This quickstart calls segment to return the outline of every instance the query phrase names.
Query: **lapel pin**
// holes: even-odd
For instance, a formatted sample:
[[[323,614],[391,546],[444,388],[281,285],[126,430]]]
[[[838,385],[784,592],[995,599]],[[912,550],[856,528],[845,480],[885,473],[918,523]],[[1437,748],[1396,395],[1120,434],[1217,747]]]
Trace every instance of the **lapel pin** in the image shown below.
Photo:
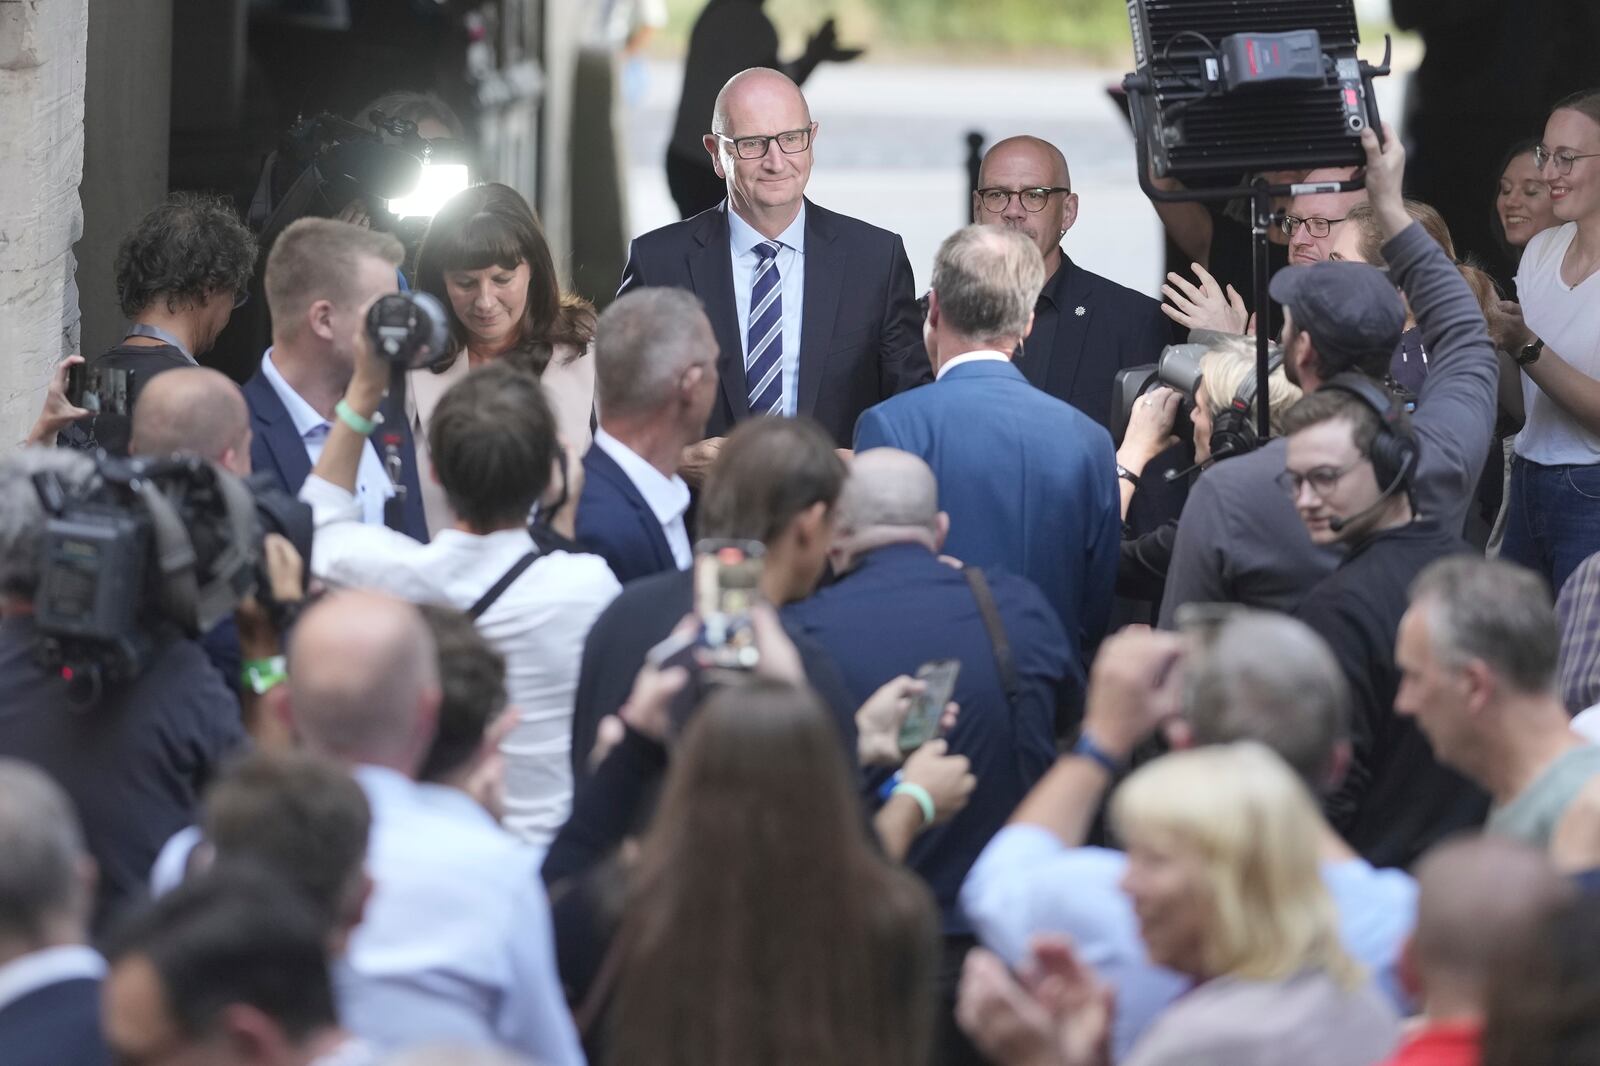
[[[1080,305],[1076,307],[1074,312],[1076,316],[1083,317],[1086,313],[1086,307]]]

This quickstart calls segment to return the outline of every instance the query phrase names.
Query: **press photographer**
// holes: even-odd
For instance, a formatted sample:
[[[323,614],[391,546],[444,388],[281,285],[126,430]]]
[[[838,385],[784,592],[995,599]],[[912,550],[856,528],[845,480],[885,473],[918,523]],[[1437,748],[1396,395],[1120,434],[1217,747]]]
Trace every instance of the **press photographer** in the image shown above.
[[[38,764],[67,790],[83,819],[87,844],[100,870],[95,925],[101,929],[120,904],[141,895],[149,869],[165,839],[194,820],[196,799],[221,762],[244,742],[238,703],[193,636],[235,608],[254,580],[255,528],[249,493],[216,468],[192,459],[146,479],[122,460],[100,467],[84,454],[64,449],[25,449],[0,464],[0,754]]]

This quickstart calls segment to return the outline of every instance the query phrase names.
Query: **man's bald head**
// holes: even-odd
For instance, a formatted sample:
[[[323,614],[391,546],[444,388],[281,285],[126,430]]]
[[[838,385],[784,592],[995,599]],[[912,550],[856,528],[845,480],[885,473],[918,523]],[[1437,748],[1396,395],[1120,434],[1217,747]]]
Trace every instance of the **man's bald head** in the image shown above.
[[[1025,135],[1006,138],[991,147],[980,165],[978,188],[989,193],[988,199],[975,189],[972,205],[974,223],[1005,226],[1024,234],[1036,247],[1046,264],[1047,277],[1059,264],[1059,247],[1062,237],[1075,223],[1078,211],[1078,197],[1070,191],[1071,181],[1066,157],[1056,146],[1039,138]],[[1039,211],[1030,210],[1022,203],[1021,191],[1041,189],[1062,190],[1048,193]],[[999,201],[1001,193],[1011,194],[1002,205]]]
[[[791,78],[776,69],[756,67],[738,73],[727,81],[716,97],[712,121],[712,132],[728,136],[769,133],[801,127],[810,123],[809,107],[799,87]],[[793,125],[785,124],[785,120],[779,118],[777,129],[755,128],[759,119],[768,116],[791,115],[800,120]]]
[[[346,590],[329,596],[307,610],[295,628],[289,652],[289,700],[296,727],[311,749],[341,761],[385,766],[413,775],[419,767],[434,731],[441,694],[436,650],[429,628],[413,605],[373,593]]]
[[[1454,1009],[1482,1012],[1488,979],[1504,958],[1505,949],[1528,939],[1548,912],[1564,900],[1570,890],[1543,853],[1512,839],[1483,835],[1444,843],[1427,854],[1415,869],[1419,891],[1417,919],[1410,950],[1417,982],[1431,1012],[1440,1010],[1439,998],[1448,996]]]
[[[220,372],[209,368],[188,367],[170,370],[151,378],[142,388],[133,412],[130,448],[132,455],[161,456],[185,451],[223,465],[237,473],[249,473],[249,411],[240,388]],[[241,472],[231,460],[242,460],[244,467]]]
[[[1039,183],[1047,186],[1070,187],[1070,174],[1067,160],[1059,148],[1047,141],[1031,135],[1017,135],[997,142],[986,152],[980,167],[979,185],[987,186],[992,173],[1002,168],[1008,168],[1016,164],[1025,164],[1047,179]]]
[[[862,553],[889,543],[919,543],[935,551],[941,548],[949,521],[938,509],[937,481],[930,467],[920,457],[892,448],[875,448],[854,455],[838,505],[834,552],[836,565],[846,571]]]

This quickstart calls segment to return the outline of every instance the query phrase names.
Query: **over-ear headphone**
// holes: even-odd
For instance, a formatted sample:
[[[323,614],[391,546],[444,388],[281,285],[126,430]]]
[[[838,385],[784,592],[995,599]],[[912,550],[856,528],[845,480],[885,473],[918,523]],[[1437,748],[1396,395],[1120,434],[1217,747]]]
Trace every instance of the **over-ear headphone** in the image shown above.
[[[1419,457],[1418,442],[1404,420],[1405,409],[1402,398],[1386,389],[1367,376],[1356,372],[1345,372],[1336,375],[1322,385],[1322,389],[1334,389],[1355,397],[1367,405],[1379,418],[1380,426],[1370,448],[1369,455],[1380,488],[1403,487],[1408,491]]]
[[[1253,410],[1258,384],[1258,373],[1253,365],[1250,372],[1240,384],[1227,408],[1214,416],[1212,432],[1209,439],[1210,453],[1213,457],[1234,456],[1255,450],[1262,442],[1259,437]],[[1268,368],[1269,375],[1280,367],[1283,361],[1283,352],[1275,349],[1269,357]]]

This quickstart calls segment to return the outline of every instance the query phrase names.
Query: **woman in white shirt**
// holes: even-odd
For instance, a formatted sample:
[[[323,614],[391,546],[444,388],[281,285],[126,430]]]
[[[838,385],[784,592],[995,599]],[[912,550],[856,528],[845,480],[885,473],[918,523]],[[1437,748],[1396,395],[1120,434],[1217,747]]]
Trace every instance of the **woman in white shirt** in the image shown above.
[[[1541,572],[1556,590],[1585,558],[1600,550],[1600,90],[1587,91],[1557,103],[1534,154],[1560,225],[1532,236],[1523,253],[1515,282],[1526,327],[1511,352],[1522,369],[1526,421],[1514,444],[1508,520],[1501,556]]]
[[[474,367],[502,359],[539,377],[555,417],[558,435],[565,445],[581,456],[591,440],[595,375],[591,346],[596,320],[593,307],[577,296],[562,293],[552,255],[535,213],[516,191],[499,183],[470,188],[451,199],[432,220],[418,255],[416,287],[435,295],[451,312],[451,354],[434,368],[412,371],[408,377],[407,406],[415,439],[419,471],[430,469],[426,427],[439,397]],[[430,535],[455,523],[438,485],[425,473],[421,480]]]

